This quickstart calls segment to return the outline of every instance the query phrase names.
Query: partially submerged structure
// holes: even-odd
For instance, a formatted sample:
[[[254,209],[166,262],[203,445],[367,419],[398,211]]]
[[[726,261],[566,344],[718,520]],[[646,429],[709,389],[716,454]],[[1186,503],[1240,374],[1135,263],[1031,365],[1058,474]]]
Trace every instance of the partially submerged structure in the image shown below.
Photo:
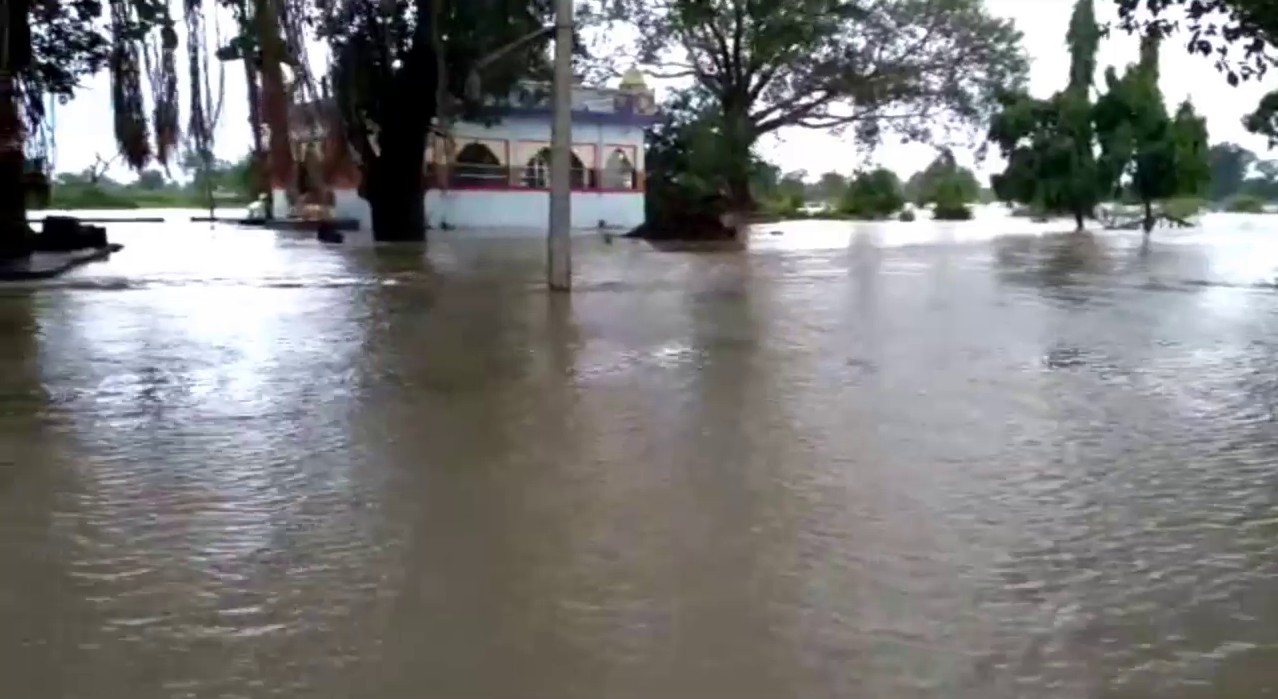
[[[506,105],[489,107],[480,120],[455,122],[432,131],[426,149],[422,181],[428,225],[434,228],[492,229],[542,234],[547,224],[549,204],[549,172],[552,111],[548,86],[526,85],[519,88]],[[631,70],[617,88],[574,87],[572,110],[572,227],[576,229],[631,229],[644,223],[644,129],[656,119],[655,100],[640,73]],[[295,104],[290,117],[290,134],[296,166],[292,182],[274,175],[280,168],[272,168],[272,195],[275,214],[292,211],[300,214],[320,208],[332,218],[359,220],[362,229],[371,226],[370,206],[359,196],[360,170],[343,138],[322,125],[335,123],[331,104]]]

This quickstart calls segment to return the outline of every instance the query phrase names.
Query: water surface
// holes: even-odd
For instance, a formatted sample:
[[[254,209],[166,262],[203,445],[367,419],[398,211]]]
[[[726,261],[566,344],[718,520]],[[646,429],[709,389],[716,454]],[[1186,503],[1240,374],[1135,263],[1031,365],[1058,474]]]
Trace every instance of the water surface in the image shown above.
[[[299,236],[179,223],[113,228],[126,252],[51,283],[0,287],[0,672],[10,697],[241,697],[1255,697],[1278,688],[1278,295],[1278,240],[1267,217],[1209,216],[1201,229],[1157,233],[1149,246],[1131,235],[1059,236],[1054,227],[992,217],[961,225],[798,223],[759,229],[745,252],[664,253],[630,241],[579,240],[572,297],[543,292],[542,242],[471,240],[458,231],[420,247],[323,246]]]

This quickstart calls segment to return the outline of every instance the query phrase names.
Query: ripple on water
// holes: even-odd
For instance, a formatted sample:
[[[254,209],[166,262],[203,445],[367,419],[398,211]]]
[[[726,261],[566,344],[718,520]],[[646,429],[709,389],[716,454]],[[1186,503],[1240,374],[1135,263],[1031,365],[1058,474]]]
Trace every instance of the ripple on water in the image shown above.
[[[657,696],[1252,696],[1273,685],[1278,626],[1278,529],[1273,431],[1276,297],[1260,288],[1255,267],[1232,263],[1240,245],[1199,237],[1156,239],[1142,252],[1138,237],[1018,235],[1005,222],[936,233],[925,227],[839,228],[787,247],[797,228],[741,254],[656,253],[625,240],[577,250],[578,292],[568,300],[542,291],[541,249],[447,238],[424,254],[360,247],[339,250],[253,233],[232,255],[215,236],[187,241],[200,255],[169,264],[145,251],[172,244],[140,235],[119,258],[51,285],[23,286],[0,296],[0,376],[0,673],[27,696],[411,696]]]

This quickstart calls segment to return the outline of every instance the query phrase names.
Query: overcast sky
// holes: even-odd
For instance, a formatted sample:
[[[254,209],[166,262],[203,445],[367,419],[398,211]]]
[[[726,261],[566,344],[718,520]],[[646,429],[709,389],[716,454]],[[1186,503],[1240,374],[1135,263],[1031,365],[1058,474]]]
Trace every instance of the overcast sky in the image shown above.
[[[1162,52],[1162,88],[1170,108],[1186,97],[1191,97],[1199,113],[1206,116],[1212,141],[1234,141],[1261,153],[1266,149],[1265,140],[1248,134],[1239,123],[1274,81],[1231,88],[1207,59],[1186,54],[1180,41],[1168,41]],[[849,173],[868,163],[885,165],[904,175],[925,167],[936,151],[925,145],[883,145],[872,154],[862,153],[848,140],[824,132],[790,128],[761,144],[763,155],[787,170],[805,169],[814,176],[830,170]],[[1063,86],[1069,65],[1064,37],[1074,0],[985,0],[993,12],[1013,19],[1025,36],[1025,45],[1032,58],[1031,87],[1035,94],[1047,95]],[[56,109],[57,171],[80,171],[94,162],[96,154],[114,154],[108,78],[101,74],[86,84],[74,101]],[[236,159],[248,151],[249,135],[243,76],[237,64],[228,64],[226,72],[225,100],[216,138],[218,156],[230,160]],[[1123,66],[1137,58],[1137,39],[1117,33],[1102,44],[1099,61],[1101,73],[1109,65]],[[974,162],[971,152],[958,152],[959,158],[986,174],[1000,168],[1000,161],[992,154],[982,166]],[[1100,22],[1113,20],[1113,3],[1103,0],[1097,3]],[[122,170],[112,174],[127,176]]]

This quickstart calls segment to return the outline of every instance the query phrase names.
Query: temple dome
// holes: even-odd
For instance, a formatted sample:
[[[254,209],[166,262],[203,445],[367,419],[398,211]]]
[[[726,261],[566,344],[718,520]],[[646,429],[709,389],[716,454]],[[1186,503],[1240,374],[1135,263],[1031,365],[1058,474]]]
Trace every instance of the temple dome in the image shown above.
[[[620,85],[620,90],[633,91],[647,91],[646,80],[644,74],[636,67],[632,67],[623,75]]]

